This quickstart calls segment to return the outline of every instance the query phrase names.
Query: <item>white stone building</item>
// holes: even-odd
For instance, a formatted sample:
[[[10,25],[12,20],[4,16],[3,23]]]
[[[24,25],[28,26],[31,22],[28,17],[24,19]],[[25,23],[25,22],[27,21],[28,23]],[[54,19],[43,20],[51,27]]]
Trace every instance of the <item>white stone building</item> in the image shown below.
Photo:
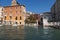
[[[53,25],[52,18],[52,16],[50,12],[45,12],[43,15],[43,26],[46,26]]]
[[[4,7],[0,6],[0,24],[2,24],[3,20],[3,8]]]

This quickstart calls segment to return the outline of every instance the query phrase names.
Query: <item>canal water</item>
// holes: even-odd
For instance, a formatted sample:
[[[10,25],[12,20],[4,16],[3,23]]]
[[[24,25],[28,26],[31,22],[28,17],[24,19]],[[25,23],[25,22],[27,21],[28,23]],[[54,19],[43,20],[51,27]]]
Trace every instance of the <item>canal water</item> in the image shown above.
[[[44,27],[40,26],[39,27],[29,26],[19,26],[15,27],[9,26],[1,26],[0,29],[0,40],[60,40],[60,30],[58,29],[48,27]]]

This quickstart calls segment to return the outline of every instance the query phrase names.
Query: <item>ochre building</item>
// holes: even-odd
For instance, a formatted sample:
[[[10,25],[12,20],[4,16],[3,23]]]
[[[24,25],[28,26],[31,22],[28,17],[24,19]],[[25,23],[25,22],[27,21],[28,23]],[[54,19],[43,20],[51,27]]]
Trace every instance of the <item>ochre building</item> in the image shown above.
[[[24,5],[20,5],[17,1],[16,3],[16,0],[12,0],[11,6],[5,6],[3,9],[3,14],[4,12],[3,17],[3,24],[6,25],[25,25],[25,17],[26,13],[25,6]]]

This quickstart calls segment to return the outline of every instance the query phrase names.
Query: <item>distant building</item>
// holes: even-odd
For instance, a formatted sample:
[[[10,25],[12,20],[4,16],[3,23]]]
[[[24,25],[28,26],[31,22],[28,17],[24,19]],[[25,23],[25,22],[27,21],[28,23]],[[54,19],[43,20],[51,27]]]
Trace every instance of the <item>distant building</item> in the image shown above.
[[[16,3],[16,0],[12,0],[11,6],[4,6],[3,13],[4,13],[3,16],[4,16],[3,19],[3,23],[6,25],[16,25],[14,24],[19,25],[24,25],[25,23],[25,19],[26,13],[25,6],[24,5],[20,5],[17,1]]]
[[[3,8],[4,7],[0,6],[0,23],[2,23],[3,19]]]
[[[26,14],[26,18],[27,18],[34,13],[32,12],[27,11]]]
[[[42,26],[43,24],[43,14],[40,14],[40,20],[41,18],[40,23]]]
[[[43,14],[43,26],[53,25],[52,24],[52,16],[51,12],[46,12],[44,13]]]
[[[33,17],[36,21],[39,26],[41,22],[41,15],[39,14],[32,14]]]
[[[51,10],[53,17],[52,15],[53,21],[58,22],[60,22],[60,0],[56,0],[56,1],[52,7],[51,6]]]
[[[40,20],[40,14],[33,14],[33,16],[36,20]]]

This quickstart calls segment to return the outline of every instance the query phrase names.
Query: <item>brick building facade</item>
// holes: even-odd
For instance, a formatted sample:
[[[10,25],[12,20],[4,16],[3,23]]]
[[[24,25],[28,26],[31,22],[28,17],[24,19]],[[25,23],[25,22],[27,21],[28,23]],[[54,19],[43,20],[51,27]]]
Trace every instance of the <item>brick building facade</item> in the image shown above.
[[[16,25],[14,24],[20,25],[24,25],[25,24],[24,20],[25,22],[25,16],[26,12],[25,7],[24,5],[20,5],[17,1],[16,3],[16,0],[12,0],[11,6],[4,6],[3,11],[4,15],[3,13],[3,23],[6,25]]]

